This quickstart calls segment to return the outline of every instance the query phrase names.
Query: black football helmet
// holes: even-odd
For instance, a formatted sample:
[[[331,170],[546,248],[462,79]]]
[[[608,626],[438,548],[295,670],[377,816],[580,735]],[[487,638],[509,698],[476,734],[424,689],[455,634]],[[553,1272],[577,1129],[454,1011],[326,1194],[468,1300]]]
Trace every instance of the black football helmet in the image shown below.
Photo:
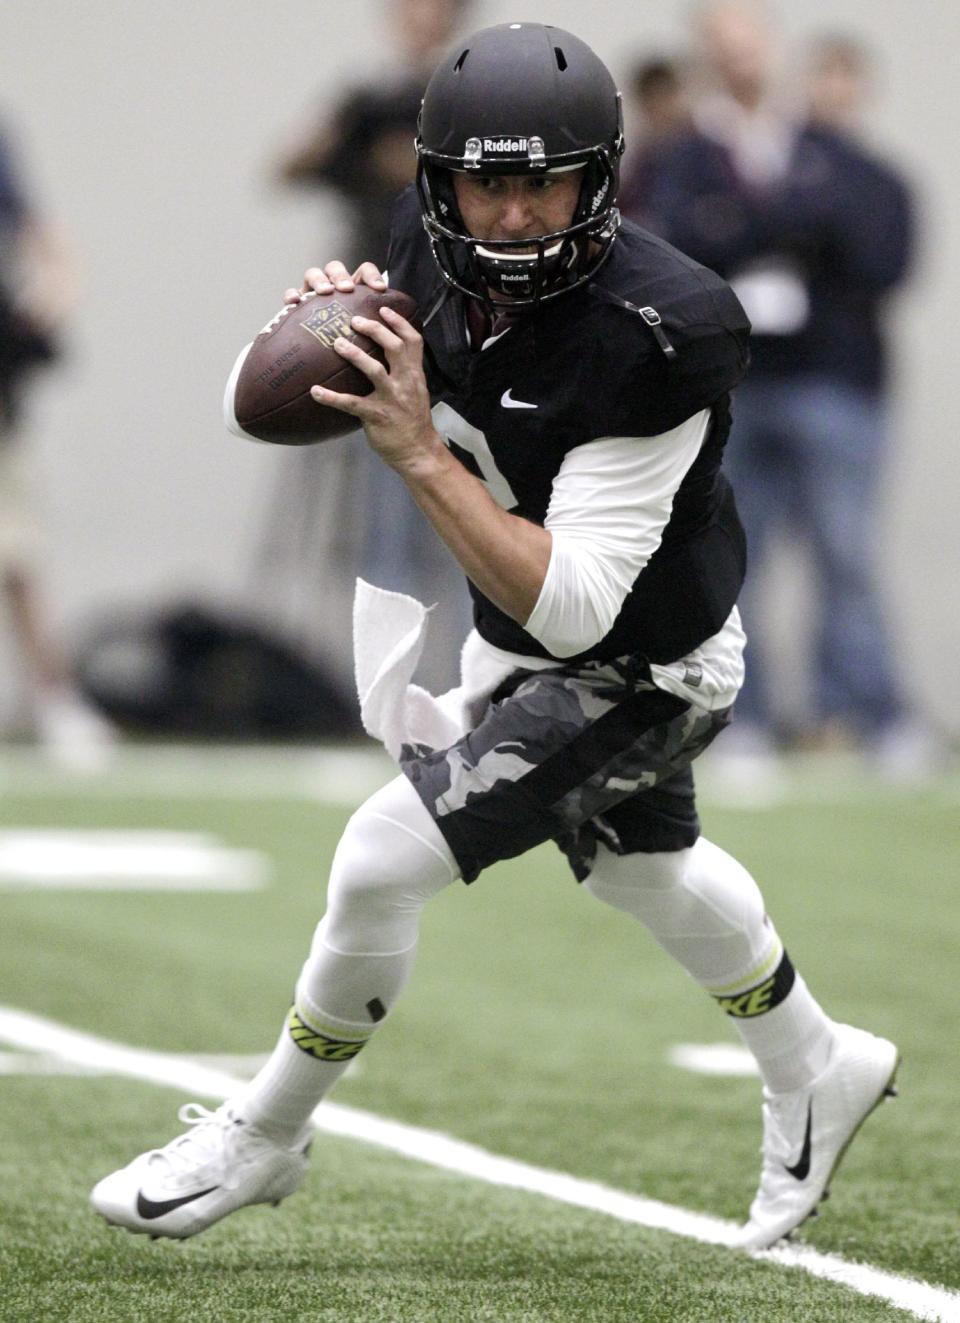
[[[537,23],[510,23],[483,29],[459,44],[438,67],[425,90],[417,128],[417,186],[425,225],[437,265],[446,282],[472,297],[490,303],[489,290],[509,296],[514,307],[527,307],[555,297],[589,280],[608,255],[621,220],[615,205],[623,143],[621,98],[606,66],[586,44],[565,30]],[[559,231],[525,240],[480,240],[467,233],[456,203],[451,172],[534,175],[584,167],[578,203],[570,224]]]

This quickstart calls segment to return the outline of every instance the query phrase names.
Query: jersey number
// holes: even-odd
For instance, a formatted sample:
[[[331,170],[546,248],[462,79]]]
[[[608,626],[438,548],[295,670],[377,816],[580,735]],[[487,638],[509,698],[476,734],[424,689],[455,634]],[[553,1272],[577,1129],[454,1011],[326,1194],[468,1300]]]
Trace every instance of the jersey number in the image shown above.
[[[470,424],[447,403],[442,402],[433,407],[432,414],[435,427],[448,446],[467,452],[474,460],[481,479],[495,501],[507,511],[518,506],[518,501],[506,478],[498,469],[484,433]]]

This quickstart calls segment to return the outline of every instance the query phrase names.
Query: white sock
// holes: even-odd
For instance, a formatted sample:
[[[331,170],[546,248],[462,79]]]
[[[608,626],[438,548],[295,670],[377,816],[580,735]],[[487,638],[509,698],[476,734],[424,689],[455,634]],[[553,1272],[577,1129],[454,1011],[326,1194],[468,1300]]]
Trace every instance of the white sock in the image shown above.
[[[731,1018],[744,1043],[757,1061],[764,1083],[769,1091],[777,1093],[808,1087],[825,1069],[831,1056],[834,1040],[831,1022],[810,992],[802,976],[795,972],[793,987],[781,1004],[766,1012],[750,1018]]]
[[[593,870],[583,885],[595,897],[641,920],[655,938],[728,1012],[746,1046],[754,1055],[767,1088],[776,1093],[805,1086],[820,1074],[828,1062],[833,1040],[831,1023],[790,963],[774,927],[765,914],[761,893],[747,870],[723,850],[701,837],[691,849],[669,853],[616,855],[600,844]]]
[[[412,969],[422,908],[426,902],[458,876],[457,864],[432,820],[404,776],[380,790],[352,817],[337,848],[331,871],[326,915],[317,928],[311,950],[297,984],[295,1003],[270,1059],[237,1101],[243,1117],[283,1142],[292,1143],[304,1132],[311,1112],[341,1076],[399,997]]]

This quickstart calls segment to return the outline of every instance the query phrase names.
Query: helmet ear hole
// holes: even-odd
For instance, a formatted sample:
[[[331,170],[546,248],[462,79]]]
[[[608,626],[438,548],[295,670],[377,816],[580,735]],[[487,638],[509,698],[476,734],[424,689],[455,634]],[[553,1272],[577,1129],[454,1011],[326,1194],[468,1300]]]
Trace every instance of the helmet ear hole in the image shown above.
[[[568,68],[567,61],[562,49],[559,47],[555,47],[554,52],[558,69],[563,72]]]

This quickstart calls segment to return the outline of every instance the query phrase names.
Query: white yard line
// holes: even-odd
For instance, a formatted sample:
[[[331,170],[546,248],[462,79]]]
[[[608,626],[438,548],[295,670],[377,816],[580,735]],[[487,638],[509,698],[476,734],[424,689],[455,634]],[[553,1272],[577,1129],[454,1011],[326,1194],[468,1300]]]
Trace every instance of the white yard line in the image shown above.
[[[0,830],[0,890],[22,890],[249,891],[264,887],[270,872],[269,861],[258,851],[230,848],[209,834],[159,830],[31,828]]]
[[[730,1043],[694,1044],[681,1043],[672,1045],[667,1054],[668,1061],[676,1067],[700,1074],[722,1076],[758,1076],[759,1072],[754,1058],[744,1047]]]
[[[313,1117],[322,1131],[376,1145],[427,1164],[499,1186],[522,1190],[650,1228],[660,1229],[705,1243],[730,1245],[736,1224],[497,1155],[451,1137],[333,1103],[323,1103]],[[217,1099],[227,1098],[243,1083],[225,1071],[195,1063],[185,1057],[134,1048],[89,1035],[15,1008],[0,1006],[0,1041],[14,1048],[52,1053],[66,1060],[94,1065],[104,1071]],[[801,1270],[864,1295],[880,1297],[917,1318],[935,1323],[960,1323],[960,1294],[801,1246],[787,1246],[753,1256],[763,1261]]]

